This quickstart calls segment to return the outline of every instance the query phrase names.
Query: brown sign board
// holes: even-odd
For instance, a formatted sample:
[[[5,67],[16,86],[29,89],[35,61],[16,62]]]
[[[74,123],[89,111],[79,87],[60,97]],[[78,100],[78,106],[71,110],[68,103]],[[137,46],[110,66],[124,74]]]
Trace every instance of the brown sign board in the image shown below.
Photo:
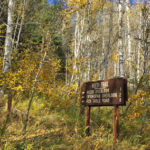
[[[106,80],[103,80],[88,82],[83,83],[82,87],[81,88],[81,105],[88,106],[106,106],[123,105],[121,106],[126,105],[126,102],[128,98],[127,84],[127,80],[123,78],[119,77],[117,78],[110,79]]]

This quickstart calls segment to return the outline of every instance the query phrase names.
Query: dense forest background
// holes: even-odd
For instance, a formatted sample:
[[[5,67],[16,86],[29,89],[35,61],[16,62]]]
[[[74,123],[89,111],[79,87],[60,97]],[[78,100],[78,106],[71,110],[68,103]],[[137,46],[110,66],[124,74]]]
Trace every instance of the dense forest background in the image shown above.
[[[65,150],[150,150],[150,63],[149,59],[150,55],[150,1],[140,1],[118,0],[113,1],[101,0],[57,0],[50,3],[46,0],[1,0],[0,3],[0,117],[0,149],[5,150],[10,150],[14,149],[19,150],[42,149]],[[117,143],[113,145],[113,136],[112,132],[113,128],[113,107],[93,107],[91,114],[91,136],[85,136],[85,108],[80,105],[80,87],[83,82],[101,80],[119,77],[125,77],[128,81],[128,101],[125,107],[119,106],[119,120],[120,134]]]

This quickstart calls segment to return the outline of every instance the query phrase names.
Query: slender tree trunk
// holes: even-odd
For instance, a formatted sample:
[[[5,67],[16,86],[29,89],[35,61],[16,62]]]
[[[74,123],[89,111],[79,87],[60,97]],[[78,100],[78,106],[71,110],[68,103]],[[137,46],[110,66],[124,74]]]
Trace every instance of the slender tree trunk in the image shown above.
[[[88,53],[87,51],[88,55],[88,59],[87,66],[87,79],[85,79],[89,81],[90,79],[91,63],[91,45],[89,44],[91,41],[90,37],[91,36],[87,35],[88,49]]]
[[[77,10],[76,15],[76,22],[75,27],[74,40],[75,40],[74,43],[74,58],[73,67],[73,71],[72,75],[71,82],[72,83],[75,81],[77,76],[76,77],[77,69],[77,61],[79,50],[79,33],[80,35],[79,30],[79,22],[78,24],[79,18],[79,13]]]
[[[13,11],[14,7],[14,0],[9,0],[8,6],[8,10],[7,25],[6,35],[5,44],[4,58],[3,65],[3,71],[4,73],[8,73],[11,65],[11,58],[12,48],[12,44],[13,28],[13,15],[14,9]]]
[[[138,54],[137,63],[137,80],[139,83],[140,79],[140,66],[141,56],[140,52],[141,54],[141,40],[139,40],[138,43],[138,49],[137,56]],[[139,15],[139,19],[140,17],[139,22],[140,22],[139,25],[139,39],[141,39],[141,35],[142,25],[142,14],[140,11]]]
[[[102,69],[102,74],[101,79],[103,80],[105,77],[105,15],[103,15],[103,31],[102,44],[102,57],[103,59],[102,64],[103,62]]]
[[[68,68],[67,70],[68,64],[68,52],[66,52],[66,58],[65,69],[66,67],[65,72],[65,82],[67,86],[68,83]]]
[[[88,55],[87,70],[87,80],[90,80],[91,76],[90,77],[91,67],[91,63],[92,57],[91,59],[92,50],[91,52],[92,47],[91,42],[91,0],[87,0],[87,10],[88,14],[87,23],[87,35],[86,39],[87,37],[86,41],[87,39],[88,53],[87,51]]]
[[[17,51],[20,39],[20,37],[23,25],[24,22],[25,12],[26,0],[22,1],[25,2],[23,4],[23,8],[22,13],[20,26],[17,38],[16,47],[16,51]]]
[[[84,32],[85,20],[85,9],[83,9],[83,16],[81,16],[81,23],[80,27],[81,25],[80,29],[81,27],[80,31],[81,29],[80,36],[80,52],[79,55],[80,53],[79,59],[83,59],[83,55],[85,50],[83,46],[84,41],[83,37],[85,36],[83,36]],[[78,82],[81,82],[83,80],[84,72],[82,68],[82,64],[84,63],[80,63],[79,67],[78,68],[78,72],[80,73],[79,77],[80,81]]]
[[[19,16],[18,14],[16,24],[14,31],[13,37],[12,48],[14,47],[16,35],[19,22],[20,17]]]
[[[125,5],[126,9],[126,14],[127,28],[127,41],[128,55],[128,63],[129,73],[129,77],[132,76],[132,72],[131,63],[132,59],[131,58],[131,43],[130,28],[130,24],[129,13],[128,15],[129,11],[129,6],[128,6],[130,2],[128,1],[130,0],[126,0],[126,7]]]
[[[32,91],[31,90],[31,95],[28,106],[26,116],[24,127],[23,132],[24,135],[26,132],[26,130],[28,122],[30,110],[33,98],[35,93],[36,85],[38,81],[39,76],[43,66],[43,64],[45,60],[47,54],[46,50],[44,54],[44,55],[40,64],[39,67],[38,71],[36,75],[35,80],[33,84]]]
[[[8,10],[7,25],[6,35],[5,42],[4,58],[3,63],[3,71],[5,74],[9,72],[11,64],[11,56],[12,50],[13,38],[12,40],[13,32],[13,22],[14,6],[14,0],[9,0],[8,6]],[[9,89],[8,100],[8,113],[10,114],[12,107],[12,96],[11,89]],[[5,86],[7,86],[6,84]]]
[[[8,109],[7,107],[9,114],[10,114],[12,110],[12,92],[10,88],[8,95]]]
[[[123,24],[123,0],[119,0],[119,7],[118,5],[119,13],[118,21],[119,27],[119,37],[118,41],[119,53],[119,71],[120,77],[124,77],[124,59],[123,44],[122,30],[123,26],[122,28]]]

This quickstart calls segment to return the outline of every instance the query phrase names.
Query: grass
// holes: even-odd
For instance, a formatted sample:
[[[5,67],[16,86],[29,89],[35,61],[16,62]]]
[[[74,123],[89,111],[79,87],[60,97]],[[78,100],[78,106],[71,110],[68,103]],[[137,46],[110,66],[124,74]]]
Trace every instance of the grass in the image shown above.
[[[32,107],[36,107],[31,111],[31,115],[34,116],[32,120],[29,123],[26,136],[22,136],[22,132],[23,124],[22,120],[16,118],[12,118],[7,126],[5,133],[1,140],[0,147],[3,150],[41,150],[100,150],[150,150],[150,145],[148,135],[145,134],[145,137],[141,135],[139,136],[135,129],[138,130],[139,126],[126,120],[128,118],[120,118],[120,135],[118,143],[115,146],[113,143],[113,137],[112,132],[113,128],[112,123],[113,119],[112,118],[112,107],[106,108],[101,108],[100,116],[97,116],[97,108],[92,108],[91,117],[91,136],[87,137],[85,134],[85,116],[80,114],[80,107],[77,106],[70,109],[66,110],[62,108],[57,111],[46,111],[48,110],[43,108],[41,103],[33,103]],[[6,114],[5,112],[1,112],[1,116],[3,116],[0,121],[1,123],[5,120]],[[142,142],[143,138],[147,142]],[[149,131],[149,128],[146,129]],[[22,106],[26,104],[22,104]]]

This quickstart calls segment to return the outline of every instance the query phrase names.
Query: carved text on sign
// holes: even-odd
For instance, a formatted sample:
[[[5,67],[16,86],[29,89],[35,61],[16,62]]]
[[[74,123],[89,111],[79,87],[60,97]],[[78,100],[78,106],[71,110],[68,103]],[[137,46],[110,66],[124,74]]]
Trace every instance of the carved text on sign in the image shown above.
[[[127,80],[123,78],[113,78],[115,79],[104,80],[92,82],[87,82],[82,85],[81,92],[81,103],[82,105],[97,106],[104,106],[121,105],[125,105],[127,100]]]

